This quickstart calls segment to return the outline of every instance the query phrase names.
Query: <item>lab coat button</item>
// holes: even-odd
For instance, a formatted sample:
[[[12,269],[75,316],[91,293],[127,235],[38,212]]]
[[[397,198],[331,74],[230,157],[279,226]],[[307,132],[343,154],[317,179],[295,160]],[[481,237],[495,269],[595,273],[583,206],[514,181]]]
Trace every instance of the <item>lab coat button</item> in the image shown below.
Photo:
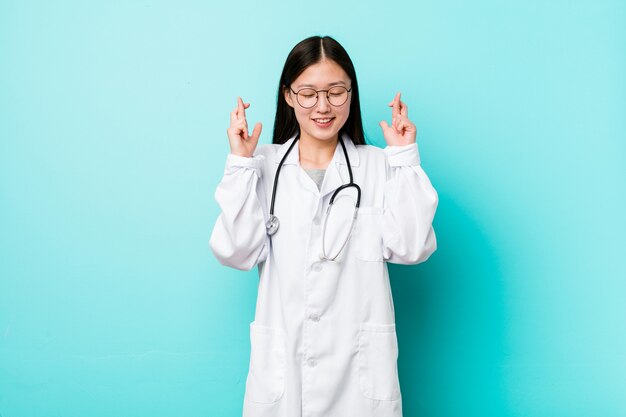
[[[312,266],[312,270],[316,272],[317,272],[321,271],[322,267],[321,263],[319,262],[315,262]]]
[[[320,320],[320,316],[319,315],[315,313],[311,313],[309,316],[309,319],[313,321],[318,322]]]
[[[311,367],[315,367],[317,363],[316,362],[314,359],[309,359],[308,362],[308,366]]]
[[[319,226],[321,222],[319,217],[315,217],[313,221],[313,223],[315,226]]]

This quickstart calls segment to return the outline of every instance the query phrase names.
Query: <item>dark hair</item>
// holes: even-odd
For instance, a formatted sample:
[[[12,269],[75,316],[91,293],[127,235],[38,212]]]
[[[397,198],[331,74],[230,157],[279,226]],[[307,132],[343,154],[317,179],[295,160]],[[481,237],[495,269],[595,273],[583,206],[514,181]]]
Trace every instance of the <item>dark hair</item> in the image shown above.
[[[286,60],[279,82],[276,113],[274,125],[273,144],[281,144],[285,142],[299,131],[299,125],[295,116],[294,109],[287,104],[284,95],[284,90],[308,67],[325,59],[334,61],[346,72],[351,81],[351,101],[348,119],[339,131],[339,136],[343,132],[347,133],[355,144],[365,144],[360,107],[358,85],[355,71],[352,61],[343,47],[334,39],[328,36],[313,36],[299,42],[291,51]]]

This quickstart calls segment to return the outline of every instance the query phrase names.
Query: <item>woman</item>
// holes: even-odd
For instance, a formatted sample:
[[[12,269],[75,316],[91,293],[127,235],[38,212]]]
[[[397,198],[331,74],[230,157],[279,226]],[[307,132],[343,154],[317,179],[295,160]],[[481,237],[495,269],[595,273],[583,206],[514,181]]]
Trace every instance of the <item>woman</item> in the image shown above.
[[[250,325],[251,353],[243,407],[243,417],[271,416],[276,417],[322,416],[327,417],[397,417],[403,415],[397,367],[398,352],[393,304],[386,263],[415,264],[426,260],[437,248],[432,223],[439,197],[420,165],[415,126],[408,118],[408,109],[398,93],[391,103],[393,124],[379,123],[388,146],[382,149],[364,144],[357,81],[353,65],[344,48],[331,37],[311,37],[300,42],[288,55],[279,84],[273,144],[257,146],[262,127],[258,122],[250,135],[244,111],[250,106],[239,98],[227,131],[231,152],[227,157],[225,172],[214,196],[222,210],[213,229],[209,245],[221,264],[246,271],[258,265],[259,281],[255,319]]]

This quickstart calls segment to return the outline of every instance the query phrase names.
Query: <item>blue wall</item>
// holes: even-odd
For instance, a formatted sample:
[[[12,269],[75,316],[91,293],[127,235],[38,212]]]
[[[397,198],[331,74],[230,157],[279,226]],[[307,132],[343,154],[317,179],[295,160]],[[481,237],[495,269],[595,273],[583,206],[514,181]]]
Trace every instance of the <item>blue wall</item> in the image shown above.
[[[626,177],[626,4],[622,1],[521,1],[354,2],[338,5],[328,0],[301,3],[269,1],[193,2],[111,1],[88,4],[77,1],[42,2],[0,1],[0,417],[240,416],[249,352],[248,323],[253,320],[257,275],[222,268],[209,253],[208,238],[219,209],[212,198],[229,148],[225,132],[237,94],[251,103],[249,122],[263,121],[262,144],[270,141],[278,77],[287,54],[296,42],[313,34],[330,34],[343,43],[353,58],[359,78],[366,133],[371,144],[385,145],[377,122],[391,117],[387,103],[401,90],[418,132],[423,165],[440,195],[435,225],[440,248],[425,265],[391,267],[400,349],[400,373],[406,417],[616,417],[626,415],[625,249]]]

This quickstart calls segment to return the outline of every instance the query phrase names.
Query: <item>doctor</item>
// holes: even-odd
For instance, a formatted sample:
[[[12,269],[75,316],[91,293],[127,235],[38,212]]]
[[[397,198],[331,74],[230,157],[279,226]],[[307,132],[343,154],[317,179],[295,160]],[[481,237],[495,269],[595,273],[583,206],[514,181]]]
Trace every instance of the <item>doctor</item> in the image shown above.
[[[398,352],[394,308],[386,263],[415,264],[425,261],[437,248],[432,224],[439,198],[420,164],[414,124],[409,120],[407,107],[398,93],[390,104],[393,123],[380,122],[387,146],[383,149],[365,144],[359,102],[359,90],[353,64],[344,48],[332,38],[315,36],[299,42],[288,55],[279,84],[273,144],[257,146],[262,127],[258,122],[250,134],[244,113],[250,105],[239,98],[227,131],[231,152],[227,157],[224,175],[214,194],[221,210],[210,239],[210,247],[221,264],[242,270],[258,267],[259,279],[255,318],[250,324],[251,351],[243,407],[243,417],[399,417],[403,414],[397,367]]]

